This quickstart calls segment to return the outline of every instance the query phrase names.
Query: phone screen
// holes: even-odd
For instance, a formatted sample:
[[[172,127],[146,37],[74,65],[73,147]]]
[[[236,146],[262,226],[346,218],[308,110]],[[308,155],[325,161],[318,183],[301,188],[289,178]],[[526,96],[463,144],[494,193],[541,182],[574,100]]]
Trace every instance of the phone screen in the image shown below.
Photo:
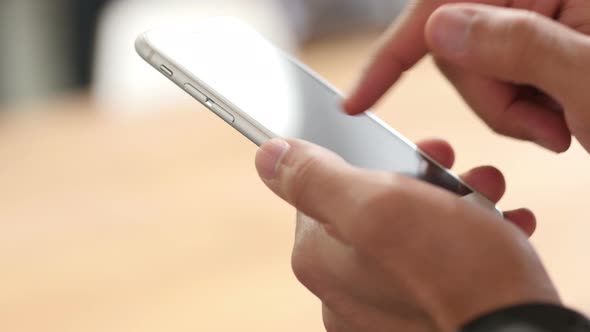
[[[318,78],[307,69],[295,62],[248,27],[236,21],[220,18],[200,27],[173,33],[152,33],[148,35],[149,41],[169,60],[196,79],[206,84],[210,90],[232,104],[232,109],[246,115],[279,137],[294,137],[303,139],[325,147],[335,152],[352,164],[364,168],[394,171],[425,180],[463,196],[473,192],[449,172],[423,156],[412,143],[371,115],[348,116],[341,110],[341,94]]]

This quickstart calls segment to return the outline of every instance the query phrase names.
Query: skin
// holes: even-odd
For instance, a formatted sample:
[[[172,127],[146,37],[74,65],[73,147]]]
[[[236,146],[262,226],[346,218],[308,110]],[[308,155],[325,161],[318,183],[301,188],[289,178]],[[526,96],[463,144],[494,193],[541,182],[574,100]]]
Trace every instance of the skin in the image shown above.
[[[451,331],[470,318],[501,306],[523,302],[561,302],[527,237],[534,224],[534,215],[523,209],[506,213],[514,222],[504,221],[492,212],[424,182],[393,173],[366,170],[353,167],[331,152],[307,142],[295,140],[274,140],[263,145],[256,158],[256,165],[261,177],[268,187],[300,211],[292,260],[293,270],[300,281],[322,301],[325,326],[328,331]],[[496,202],[505,191],[502,174],[490,166],[470,171],[462,177]],[[448,144],[440,141],[426,141],[420,145],[446,166],[451,166],[453,153]]]
[[[560,299],[542,264],[527,238],[534,230],[534,216],[525,209],[506,212],[506,222],[491,212],[426,183],[397,174],[355,168],[331,152],[309,143],[296,140],[273,140],[263,145],[257,154],[256,165],[261,178],[268,187],[299,210],[292,262],[294,271],[299,280],[322,301],[324,321],[328,331],[453,331],[470,320],[489,311],[514,304],[536,302],[560,303]],[[588,1],[512,1],[513,7],[532,9],[537,12],[475,4],[456,4],[444,5],[444,1],[415,1],[387,36],[357,89],[344,104],[350,113],[362,111],[374,103],[401,74],[428,51],[434,56],[443,71],[477,113],[497,132],[519,138],[534,141],[555,151],[566,150],[573,134],[586,149],[590,150],[590,96],[587,92],[587,79],[590,75],[590,39],[584,33],[590,26]],[[463,178],[493,201],[499,201],[505,189],[502,174],[493,168],[483,167],[464,174]],[[453,153],[447,143],[435,140],[421,143],[421,148],[447,167],[452,166]]]
[[[583,38],[581,34],[590,34],[590,2],[586,0],[485,0],[475,1],[415,0],[410,3],[402,15],[382,38],[357,86],[343,104],[349,114],[359,114],[374,105],[398,80],[402,74],[428,53],[433,55],[442,72],[451,82],[475,112],[497,133],[537,143],[555,152],[563,152],[569,148],[572,134],[582,141],[587,151],[590,145],[584,143],[589,140],[587,127],[580,128],[579,121],[582,116],[587,124],[587,114],[582,114],[580,100],[573,98],[551,84],[552,78],[533,79],[527,75],[520,75],[518,72],[555,66],[554,60],[565,57],[565,61],[556,63],[565,67],[554,68],[567,78],[571,73],[577,81],[562,83],[562,87],[584,88],[583,77],[576,65],[584,63],[582,54],[564,54],[540,58],[538,53],[549,42],[558,40],[568,35],[564,44],[579,44]],[[436,43],[437,32],[446,31],[442,18],[472,7],[467,2],[503,6],[518,9],[512,12],[513,18],[503,26],[496,26],[495,50],[489,50],[488,57],[470,53],[472,49],[485,46],[484,39],[491,36],[478,36],[479,30],[474,29],[469,37],[470,51],[461,56],[442,51],[442,45]],[[526,30],[542,23],[548,32],[545,36]],[[481,66],[478,60],[488,61],[501,60],[496,66]],[[518,73],[502,73],[497,71],[500,66]],[[564,31],[566,27],[579,33],[577,37]],[[552,24],[558,31],[550,31],[549,19],[558,24]],[[473,19],[476,27],[480,24],[476,15]],[[588,72],[588,66],[581,66],[584,72]],[[501,54],[503,49],[509,49],[508,53]],[[527,68],[527,63],[535,68]],[[500,36],[506,37],[499,41]]]

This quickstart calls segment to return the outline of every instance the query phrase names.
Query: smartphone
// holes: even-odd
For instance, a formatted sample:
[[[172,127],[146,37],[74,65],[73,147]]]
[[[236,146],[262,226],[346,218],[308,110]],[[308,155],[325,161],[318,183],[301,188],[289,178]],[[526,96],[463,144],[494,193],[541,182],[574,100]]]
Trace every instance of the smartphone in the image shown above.
[[[163,75],[257,145],[276,137],[292,137],[306,140],[332,150],[353,165],[364,168],[398,172],[433,184],[497,212],[494,204],[420,150],[411,142],[370,112],[355,116],[346,115],[341,108],[342,94],[309,68],[271,44],[253,29],[236,19],[225,17],[218,17],[188,26],[150,30],[138,37],[135,46],[140,56]]]

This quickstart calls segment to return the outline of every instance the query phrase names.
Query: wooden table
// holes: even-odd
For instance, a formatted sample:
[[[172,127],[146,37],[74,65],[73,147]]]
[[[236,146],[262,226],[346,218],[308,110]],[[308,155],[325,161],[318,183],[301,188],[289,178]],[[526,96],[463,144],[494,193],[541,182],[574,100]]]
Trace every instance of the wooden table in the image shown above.
[[[113,112],[103,112],[86,97],[68,97],[53,102],[14,109],[20,116],[6,116],[0,123],[0,331],[34,331],[322,331],[319,303],[293,278],[289,264],[294,211],[272,195],[256,177],[253,162],[255,147],[203,108],[190,102],[134,116],[113,116]],[[564,155],[554,155],[532,145],[495,136],[474,117],[445,80],[438,75],[431,61],[426,60],[411,72],[379,108],[382,117],[412,139],[436,136],[448,138],[458,150],[458,170],[482,164],[493,164],[504,170],[510,187],[501,207],[513,208],[525,205],[537,211],[540,226],[533,239],[567,302],[590,313],[590,289],[586,281],[590,276],[587,260],[590,246],[586,238],[590,230],[590,157],[577,145]],[[301,58],[337,84],[344,88],[360,68],[373,36],[355,36],[346,39],[317,42],[306,47]]]

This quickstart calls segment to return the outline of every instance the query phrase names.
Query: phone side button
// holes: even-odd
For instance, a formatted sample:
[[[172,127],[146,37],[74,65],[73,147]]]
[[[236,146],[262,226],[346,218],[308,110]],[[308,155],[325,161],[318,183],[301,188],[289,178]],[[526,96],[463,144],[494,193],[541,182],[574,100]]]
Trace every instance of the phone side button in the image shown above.
[[[172,77],[173,75],[173,71],[166,66],[165,65],[161,65],[159,70],[167,76]]]
[[[208,99],[206,96],[190,83],[185,83],[184,86],[185,91],[202,103],[206,103]]]
[[[229,123],[234,123],[235,121],[235,117],[230,113],[218,105],[211,101],[209,101],[210,105],[210,109],[214,112],[224,120]]]

